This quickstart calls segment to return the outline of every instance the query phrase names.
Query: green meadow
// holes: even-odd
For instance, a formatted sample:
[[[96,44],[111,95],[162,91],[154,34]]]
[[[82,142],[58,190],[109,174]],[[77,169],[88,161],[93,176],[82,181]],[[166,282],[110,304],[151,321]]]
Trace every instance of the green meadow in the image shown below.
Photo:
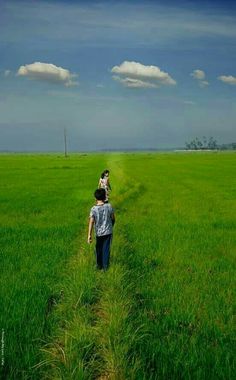
[[[235,325],[233,320],[235,303],[236,204],[236,153],[110,153],[106,154],[73,154],[66,158],[59,154],[37,155],[5,154],[0,156],[1,181],[0,186],[1,217],[0,221],[1,235],[0,316],[1,334],[1,375],[3,379],[18,380],[58,379],[137,380],[170,380],[175,379],[202,380],[235,379]],[[94,203],[93,193],[97,186],[100,174],[106,168],[110,169],[111,195],[110,200],[116,212],[110,267],[107,272],[98,271],[95,266],[94,245],[87,245],[88,212]]]

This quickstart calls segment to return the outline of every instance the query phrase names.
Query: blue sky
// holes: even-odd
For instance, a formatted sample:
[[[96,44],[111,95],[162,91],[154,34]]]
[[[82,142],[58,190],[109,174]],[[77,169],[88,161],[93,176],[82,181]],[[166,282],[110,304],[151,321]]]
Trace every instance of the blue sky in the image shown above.
[[[197,136],[215,137],[219,143],[236,142],[236,7],[232,1],[46,1],[0,1],[0,150],[29,151],[58,151],[63,149],[63,128],[66,126],[70,150],[120,149],[131,148],[167,148],[184,146],[185,142]]]

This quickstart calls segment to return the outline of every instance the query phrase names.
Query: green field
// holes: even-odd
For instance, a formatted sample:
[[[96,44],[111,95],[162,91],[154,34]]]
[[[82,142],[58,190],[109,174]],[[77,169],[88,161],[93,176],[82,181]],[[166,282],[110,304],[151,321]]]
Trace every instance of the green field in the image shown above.
[[[67,158],[57,155],[0,155],[1,185],[0,199],[1,205],[1,268],[0,285],[1,303],[2,357],[1,374],[3,379],[17,380],[56,379],[138,380],[171,379],[223,380],[235,378],[234,345],[235,332],[233,321],[235,297],[236,207],[236,154],[226,153],[177,154],[173,153],[107,154],[74,154]],[[110,169],[110,180],[112,185],[111,202],[115,209],[116,216],[110,269],[104,273],[95,269],[94,242],[91,247],[86,243],[89,211],[94,202],[93,196],[100,174],[106,168]]]

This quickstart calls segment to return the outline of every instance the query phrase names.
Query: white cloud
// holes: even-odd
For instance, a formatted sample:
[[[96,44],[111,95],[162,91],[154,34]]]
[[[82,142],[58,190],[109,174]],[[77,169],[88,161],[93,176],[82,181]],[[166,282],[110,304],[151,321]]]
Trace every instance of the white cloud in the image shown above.
[[[197,80],[200,87],[203,88],[209,85],[209,83],[206,79],[205,81],[206,76],[204,71],[199,69],[194,70],[191,74],[190,74],[193,78]]]
[[[17,75],[22,76],[26,76],[32,79],[40,80],[52,83],[62,84],[68,87],[78,85],[78,82],[74,81],[74,79],[78,75],[70,73],[70,71],[61,67],[55,66],[57,65],[46,63],[37,62],[23,66],[18,69]]]
[[[202,70],[197,69],[193,71],[193,73],[189,74],[195,79],[201,80],[205,79],[205,72]]]
[[[199,81],[199,85],[202,89],[203,88],[209,85],[209,82],[205,80],[202,81],[202,80]]]
[[[154,88],[159,87],[162,85],[175,85],[176,81],[167,73],[163,71],[161,71],[159,67],[155,66],[146,66],[140,63],[131,61],[125,61],[119,66],[114,66],[111,70],[111,72],[118,75],[113,76],[113,79],[118,81],[126,87],[139,88]]]
[[[113,79],[121,83],[126,87],[133,88],[155,88],[160,87],[155,84],[145,81],[143,81],[139,79],[129,78],[121,78],[118,76],[113,76]]]
[[[4,76],[7,77],[10,75],[11,71],[9,70],[5,70],[4,72]]]
[[[218,79],[225,83],[232,85],[236,85],[236,77],[235,77],[231,75],[227,76],[224,75],[220,76],[219,75]]]

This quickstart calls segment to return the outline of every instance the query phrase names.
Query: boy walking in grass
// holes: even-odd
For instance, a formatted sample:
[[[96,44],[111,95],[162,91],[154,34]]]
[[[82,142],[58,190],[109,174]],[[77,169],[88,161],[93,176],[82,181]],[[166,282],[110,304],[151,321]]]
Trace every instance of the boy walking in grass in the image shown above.
[[[88,238],[89,245],[92,241],[92,234],[93,226],[95,227],[96,241],[96,260],[98,269],[108,269],[110,256],[110,248],[112,239],[113,227],[115,222],[115,218],[114,211],[110,203],[105,203],[106,197],[106,192],[104,188],[101,188],[96,190],[94,194],[96,201],[96,205],[92,207],[90,213],[89,217]]]

